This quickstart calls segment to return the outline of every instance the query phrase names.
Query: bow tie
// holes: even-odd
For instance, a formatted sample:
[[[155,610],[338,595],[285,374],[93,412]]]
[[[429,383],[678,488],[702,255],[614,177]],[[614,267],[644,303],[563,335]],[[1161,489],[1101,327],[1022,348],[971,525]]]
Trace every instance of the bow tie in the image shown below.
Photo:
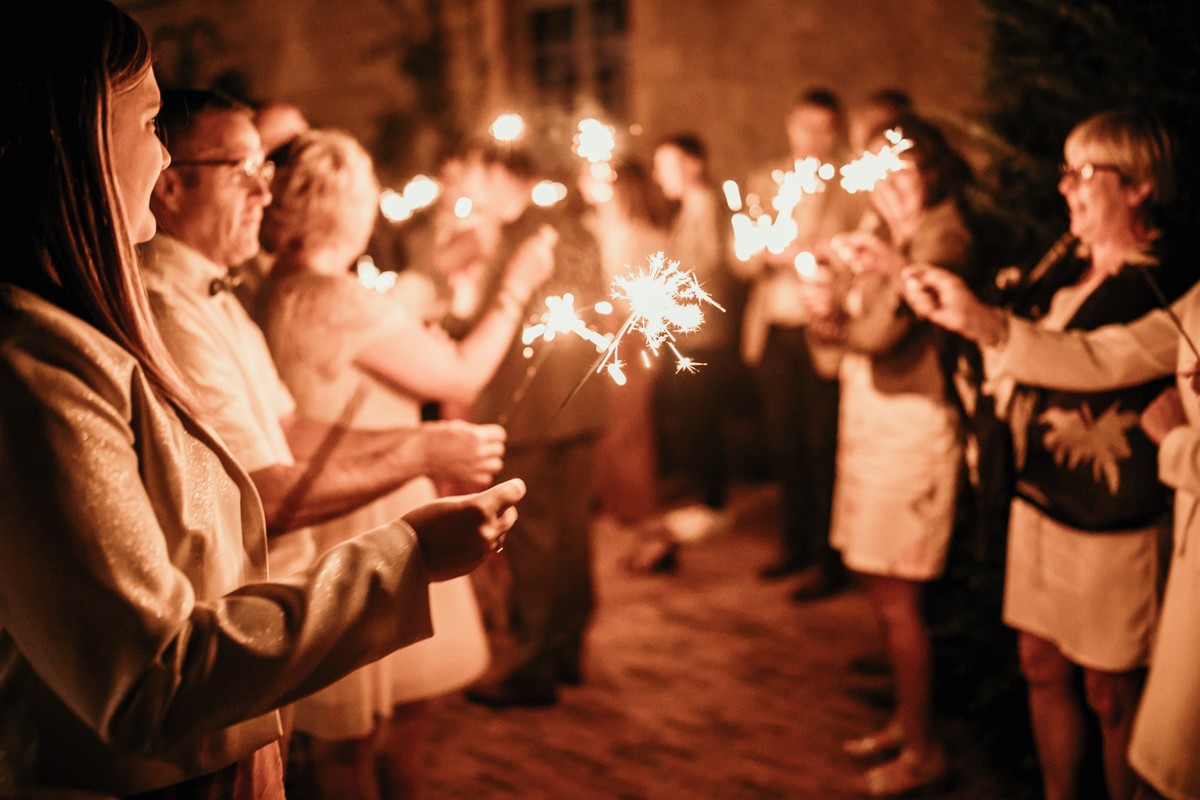
[[[243,277],[238,270],[229,270],[225,275],[213,279],[209,285],[209,292],[210,296],[215,296],[224,291],[232,291],[243,282]]]

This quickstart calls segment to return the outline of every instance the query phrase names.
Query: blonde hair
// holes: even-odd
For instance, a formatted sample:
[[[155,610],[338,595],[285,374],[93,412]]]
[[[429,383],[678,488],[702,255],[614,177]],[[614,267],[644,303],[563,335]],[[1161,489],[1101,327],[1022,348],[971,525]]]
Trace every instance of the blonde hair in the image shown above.
[[[267,250],[278,253],[319,248],[369,235],[378,211],[379,186],[369,154],[355,138],[343,131],[327,129],[314,129],[300,135],[289,144],[281,155],[271,188],[273,200],[264,213],[261,240]]]
[[[1114,110],[1095,114],[1076,125],[1068,136],[1064,145],[1064,152],[1086,151],[1094,155],[1096,161],[1111,164],[1118,169],[1124,181],[1131,183],[1147,182],[1152,187],[1141,210],[1149,222],[1155,222],[1160,212],[1173,204],[1177,193],[1175,150],[1169,133],[1156,119],[1148,114],[1131,110]]]

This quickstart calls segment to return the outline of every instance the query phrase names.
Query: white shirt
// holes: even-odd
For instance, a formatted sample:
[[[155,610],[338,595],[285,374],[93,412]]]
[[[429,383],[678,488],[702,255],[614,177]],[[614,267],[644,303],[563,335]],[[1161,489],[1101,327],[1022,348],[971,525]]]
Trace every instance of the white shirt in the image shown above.
[[[142,248],[144,281],[161,334],[172,358],[194,390],[210,424],[243,468],[251,473],[275,465],[292,465],[294,460],[280,421],[293,413],[296,405],[278,374],[263,334],[231,291],[210,292],[211,283],[229,272],[188,246],[162,233]],[[308,566],[316,551],[310,532],[306,529],[270,538],[270,573],[277,578]]]

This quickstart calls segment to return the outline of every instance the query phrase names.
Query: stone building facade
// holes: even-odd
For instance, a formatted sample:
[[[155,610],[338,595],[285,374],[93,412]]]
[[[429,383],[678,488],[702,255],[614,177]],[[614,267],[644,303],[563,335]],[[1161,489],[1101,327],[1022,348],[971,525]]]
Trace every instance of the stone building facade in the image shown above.
[[[709,143],[715,177],[741,177],[757,163],[784,151],[782,119],[799,89],[818,84],[834,89],[851,106],[882,85],[907,89],[922,110],[957,126],[977,118],[983,110],[982,88],[988,23],[980,0],[461,0],[117,0],[148,29],[156,47],[161,81],[222,87],[251,100],[279,99],[295,103],[317,124],[343,127],[365,141],[375,154],[385,179],[398,180],[431,166],[439,146],[459,135],[479,133],[497,112],[515,110],[525,114],[549,166],[569,161],[570,137],[579,115],[593,114],[619,123],[620,144],[631,154],[645,156],[657,137],[685,130],[697,132]]]

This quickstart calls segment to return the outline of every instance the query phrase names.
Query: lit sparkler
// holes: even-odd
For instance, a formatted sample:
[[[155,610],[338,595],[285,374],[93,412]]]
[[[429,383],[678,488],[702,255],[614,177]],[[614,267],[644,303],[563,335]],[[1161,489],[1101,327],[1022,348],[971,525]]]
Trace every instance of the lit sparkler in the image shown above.
[[[381,212],[390,222],[402,222],[411,218],[415,212],[430,205],[437,200],[441,192],[441,186],[437,180],[425,175],[416,175],[399,191],[387,188],[381,191],[379,201]]]
[[[625,335],[631,331],[640,332],[650,352],[657,356],[665,343],[675,355],[677,371],[684,370],[690,371],[698,364],[680,353],[673,344],[676,335],[696,331],[703,322],[702,304],[709,304],[723,312],[723,308],[703,289],[693,273],[679,269],[679,262],[667,260],[661,251],[649,256],[648,266],[627,276],[614,278],[613,298],[629,303],[630,314],[608,347],[594,371],[599,372],[609,363],[619,363],[618,348]]]
[[[888,142],[877,153],[866,152],[859,158],[841,167],[840,173],[842,177],[841,184],[846,191],[853,193],[860,191],[872,191],[877,183],[885,178],[891,173],[909,167],[907,163],[898,155],[912,148],[912,141],[905,138],[899,129],[891,129],[884,134]]]
[[[593,164],[612,160],[616,145],[614,128],[594,118],[585,118],[579,122],[577,132],[574,137],[574,148],[577,155]]]
[[[505,143],[515,141],[523,135],[526,127],[524,119],[518,114],[512,113],[498,115],[489,126],[489,132],[496,141]]]
[[[775,214],[763,213],[755,219],[740,210],[741,203],[736,184],[727,180],[725,188],[727,203],[735,213],[732,218],[735,254],[743,262],[764,250],[776,255],[782,254],[795,239],[799,231],[793,215],[796,207],[805,196],[824,191],[826,182],[834,176],[834,167],[815,158],[811,157],[793,162],[793,170],[774,170],[771,176],[778,188],[771,202]]]
[[[570,292],[561,296],[550,296],[545,299],[547,309],[538,322],[525,328],[522,333],[522,343],[528,347],[538,340],[551,341],[561,334],[574,334],[596,346],[598,353],[609,348],[611,338],[590,329],[579,316],[574,305],[574,297]]]

